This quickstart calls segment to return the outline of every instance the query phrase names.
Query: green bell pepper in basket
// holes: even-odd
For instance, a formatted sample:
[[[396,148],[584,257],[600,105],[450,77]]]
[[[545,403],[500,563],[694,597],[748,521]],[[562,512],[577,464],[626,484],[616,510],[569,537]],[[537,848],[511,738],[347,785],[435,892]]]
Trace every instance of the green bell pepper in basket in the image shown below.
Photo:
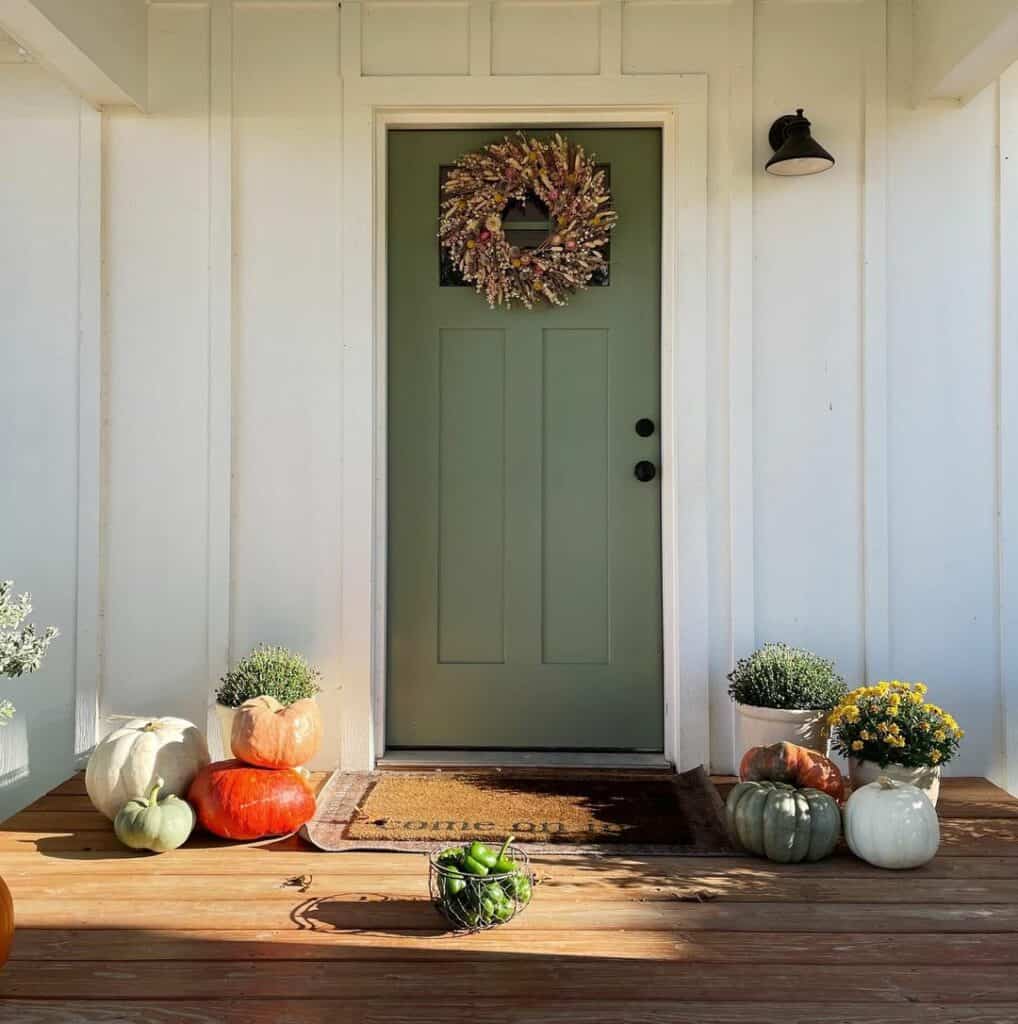
[[[528,904],[532,895],[531,881],[518,863],[506,853],[513,840],[511,835],[496,852],[477,840],[464,847],[447,849],[438,855],[440,900],[453,920],[470,928],[484,927],[510,920],[518,908]]]

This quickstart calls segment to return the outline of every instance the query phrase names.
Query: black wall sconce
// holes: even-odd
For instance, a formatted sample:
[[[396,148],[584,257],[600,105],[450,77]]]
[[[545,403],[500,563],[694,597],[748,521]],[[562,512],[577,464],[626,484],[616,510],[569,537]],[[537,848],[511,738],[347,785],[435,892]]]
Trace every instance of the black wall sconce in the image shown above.
[[[782,176],[802,176],[820,173],[834,167],[835,159],[812,138],[809,121],[800,107],[796,113],[781,116],[772,124],[769,134],[769,142],[774,153],[765,166],[767,173]]]

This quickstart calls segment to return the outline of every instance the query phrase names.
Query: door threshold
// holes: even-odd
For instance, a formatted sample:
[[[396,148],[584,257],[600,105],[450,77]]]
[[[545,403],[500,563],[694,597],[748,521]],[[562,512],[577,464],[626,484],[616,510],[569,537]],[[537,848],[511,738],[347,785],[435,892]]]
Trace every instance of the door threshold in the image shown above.
[[[605,769],[673,769],[672,764],[661,753],[523,751],[403,749],[388,752],[377,761],[378,769],[435,768],[486,767],[559,767]]]

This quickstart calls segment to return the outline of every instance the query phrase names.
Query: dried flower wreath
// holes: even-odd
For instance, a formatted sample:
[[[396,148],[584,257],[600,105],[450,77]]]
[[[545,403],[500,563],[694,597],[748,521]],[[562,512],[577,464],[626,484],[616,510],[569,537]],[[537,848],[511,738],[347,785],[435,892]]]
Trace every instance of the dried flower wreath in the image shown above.
[[[552,305],[564,306],[567,295],[587,287],[592,275],[607,264],[603,252],[617,219],[606,184],[604,171],[596,166],[594,158],[558,135],[549,141],[528,138],[522,133],[461,157],[444,183],[439,241],[462,276],[487,298],[491,308],[520,302],[529,309],[542,300]],[[522,248],[512,245],[503,228],[503,215],[511,201],[526,202],[534,197],[547,208],[552,229],[546,238],[535,248]]]

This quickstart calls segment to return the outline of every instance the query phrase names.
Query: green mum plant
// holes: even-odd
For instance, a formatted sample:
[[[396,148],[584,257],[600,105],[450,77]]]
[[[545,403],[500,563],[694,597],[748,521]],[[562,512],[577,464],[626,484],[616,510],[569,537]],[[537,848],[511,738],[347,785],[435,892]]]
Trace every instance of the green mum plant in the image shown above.
[[[31,596],[26,593],[17,598],[13,595],[14,582],[9,580],[0,582],[0,677],[15,678],[38,670],[52,640],[59,635],[56,628],[48,626],[40,636],[33,625],[24,623],[32,611]],[[13,716],[16,708],[9,700],[1,699],[0,704],[0,725],[5,725]]]
[[[777,709],[804,710],[829,710],[835,707],[847,691],[845,681],[835,670],[833,661],[822,658],[807,650],[780,643],[768,643],[746,658],[741,659],[729,675],[730,685],[728,691],[732,699],[738,704]]]
[[[309,665],[307,659],[282,647],[262,644],[240,661],[236,667],[222,678],[220,687],[216,692],[217,702],[228,707],[238,707],[249,699],[264,695],[273,697],[286,707],[299,700],[315,696],[321,690],[318,681],[320,673]]]

